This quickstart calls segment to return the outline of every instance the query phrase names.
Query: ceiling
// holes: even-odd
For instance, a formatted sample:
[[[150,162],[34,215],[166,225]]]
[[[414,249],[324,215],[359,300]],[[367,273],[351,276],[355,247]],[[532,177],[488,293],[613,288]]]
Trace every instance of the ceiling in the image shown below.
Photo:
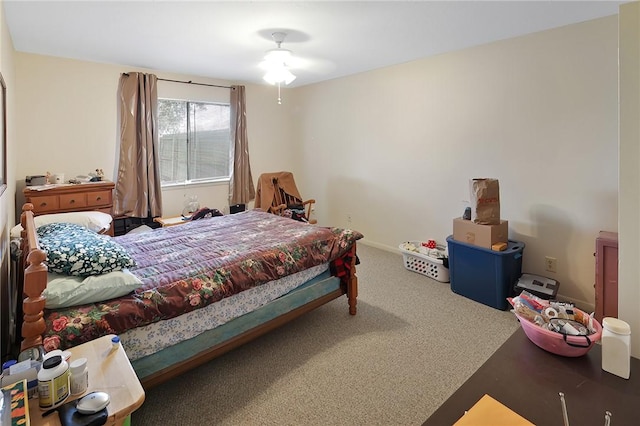
[[[290,66],[297,78],[290,86],[295,87],[353,74],[498,40],[606,16],[617,14],[620,1],[299,1],[172,1],[154,0],[124,1],[104,0],[62,1],[4,0],[5,18],[15,47],[17,51],[221,79],[235,82],[260,83],[263,72],[258,66],[267,50],[277,47],[270,36],[275,30],[289,33],[281,47],[292,50],[295,60]]]

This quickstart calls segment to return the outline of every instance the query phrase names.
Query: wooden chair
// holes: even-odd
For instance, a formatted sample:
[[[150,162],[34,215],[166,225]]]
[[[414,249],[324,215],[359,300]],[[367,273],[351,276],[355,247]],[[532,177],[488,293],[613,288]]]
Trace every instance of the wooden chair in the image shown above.
[[[310,199],[303,201],[295,183],[292,172],[276,172],[274,173],[264,173],[259,176],[257,185],[255,207],[271,213],[283,216],[295,215],[300,211],[303,217],[301,219],[312,224],[318,223],[315,219],[309,219],[316,199]]]

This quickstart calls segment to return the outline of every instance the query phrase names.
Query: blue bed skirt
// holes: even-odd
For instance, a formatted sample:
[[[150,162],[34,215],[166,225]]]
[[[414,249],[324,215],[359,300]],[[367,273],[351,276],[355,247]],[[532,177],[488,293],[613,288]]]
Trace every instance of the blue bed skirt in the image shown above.
[[[222,325],[176,345],[164,349],[158,352],[136,360],[131,363],[141,382],[147,377],[160,372],[164,369],[186,361],[200,353],[236,337],[258,326],[276,318],[308,303],[327,295],[340,289],[340,279],[332,276],[328,270],[304,284],[254,311],[241,316]]]

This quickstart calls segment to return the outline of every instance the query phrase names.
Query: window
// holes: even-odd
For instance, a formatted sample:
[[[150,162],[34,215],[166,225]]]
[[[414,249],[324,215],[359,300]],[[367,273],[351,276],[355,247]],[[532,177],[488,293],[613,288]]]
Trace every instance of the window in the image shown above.
[[[158,106],[159,154],[161,181],[162,185],[206,181],[229,178],[230,172],[230,106],[226,104],[196,102],[177,100],[159,99]]]

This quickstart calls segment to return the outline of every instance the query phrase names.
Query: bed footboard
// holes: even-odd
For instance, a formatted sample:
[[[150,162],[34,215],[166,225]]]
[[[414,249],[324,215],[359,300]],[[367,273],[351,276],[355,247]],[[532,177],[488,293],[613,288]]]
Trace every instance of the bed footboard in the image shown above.
[[[46,253],[39,248],[35,227],[33,208],[32,204],[28,203],[23,206],[21,217],[22,232],[21,249],[21,267],[24,271],[24,286],[23,291],[26,296],[23,302],[23,310],[22,337],[21,350],[42,345],[42,337],[46,329],[44,318],[45,299],[41,296],[47,285],[47,266],[45,265]]]
[[[348,300],[349,308],[349,313],[352,315],[356,315],[357,311],[358,280],[356,273],[356,244],[354,243],[350,250],[351,262],[350,275],[348,279],[346,292]]]

